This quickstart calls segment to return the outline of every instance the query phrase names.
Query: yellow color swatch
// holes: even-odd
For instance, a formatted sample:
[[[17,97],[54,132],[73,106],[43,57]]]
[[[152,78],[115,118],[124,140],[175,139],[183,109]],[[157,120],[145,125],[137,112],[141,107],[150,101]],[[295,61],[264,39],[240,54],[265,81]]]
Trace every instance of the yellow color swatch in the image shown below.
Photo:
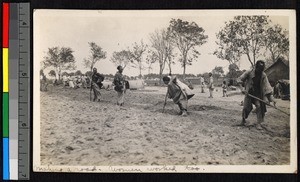
[[[8,76],[9,65],[8,64],[8,48],[3,48],[3,92],[8,92],[9,85],[8,82],[9,81]]]

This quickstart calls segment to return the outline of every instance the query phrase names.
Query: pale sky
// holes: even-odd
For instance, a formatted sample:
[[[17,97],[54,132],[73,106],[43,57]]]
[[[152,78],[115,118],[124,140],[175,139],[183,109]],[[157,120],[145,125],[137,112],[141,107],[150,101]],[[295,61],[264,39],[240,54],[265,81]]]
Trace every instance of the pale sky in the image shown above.
[[[144,43],[149,44],[149,34],[161,29],[168,28],[171,17],[175,19],[179,18],[185,21],[194,22],[205,29],[205,35],[208,35],[207,43],[196,49],[201,53],[196,62],[193,62],[192,66],[187,66],[186,73],[198,74],[211,71],[216,66],[222,66],[227,72],[229,63],[225,60],[221,60],[212,54],[216,47],[216,33],[224,26],[226,21],[233,20],[233,15],[270,15],[270,18],[274,24],[280,24],[284,29],[289,30],[289,19],[287,11],[283,10],[279,11],[261,11],[247,10],[237,11],[229,10],[219,11],[213,10],[207,11],[201,10],[189,11],[185,10],[167,11],[158,10],[146,11],[108,11],[86,10],[36,10],[34,13],[34,62],[37,63],[42,61],[47,52],[48,48],[58,46],[70,47],[73,49],[77,67],[75,71],[80,70],[84,73],[90,69],[84,67],[83,63],[83,59],[88,57],[90,53],[88,42],[94,42],[101,47],[107,53],[107,57],[96,64],[95,66],[100,73],[109,74],[114,74],[116,71],[116,66],[108,60],[114,51],[120,51],[129,47],[135,42],[139,42],[143,39]],[[126,67],[123,73],[129,76],[138,76],[139,70],[135,68]],[[182,73],[183,69],[178,61],[172,68],[173,73]],[[242,58],[240,68],[249,70],[250,64],[245,58]],[[154,63],[152,73],[158,73],[158,63]],[[149,70],[144,70],[141,74],[147,74]],[[168,74],[167,66],[163,73]]]

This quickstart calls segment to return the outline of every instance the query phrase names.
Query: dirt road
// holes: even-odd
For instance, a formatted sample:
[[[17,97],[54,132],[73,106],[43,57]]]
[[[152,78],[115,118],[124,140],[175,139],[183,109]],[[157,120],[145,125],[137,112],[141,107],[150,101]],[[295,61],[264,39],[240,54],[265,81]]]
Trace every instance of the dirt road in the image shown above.
[[[196,87],[194,91],[196,95],[190,100],[188,109],[189,115],[185,117],[178,116],[179,108],[169,99],[164,114],[162,110],[166,87],[148,87],[144,90],[127,91],[126,95],[125,106],[121,107],[116,105],[117,94],[114,90],[102,91],[103,100],[99,102],[89,102],[89,89],[71,89],[59,87],[53,87],[47,92],[41,92],[41,165],[94,165],[98,166],[115,165],[213,165],[217,164],[228,165],[252,165],[256,164],[267,165],[277,165],[290,164],[290,128],[289,117],[269,107],[263,124],[264,130],[258,130],[250,125],[256,122],[256,114],[251,114],[248,119],[247,127],[234,126],[241,121],[241,108],[240,103],[243,99],[243,95],[236,95],[229,97],[222,97],[221,89],[216,89],[215,95],[213,99],[208,98],[209,93],[200,93],[200,89]],[[277,106],[289,113],[289,101],[278,100]]]

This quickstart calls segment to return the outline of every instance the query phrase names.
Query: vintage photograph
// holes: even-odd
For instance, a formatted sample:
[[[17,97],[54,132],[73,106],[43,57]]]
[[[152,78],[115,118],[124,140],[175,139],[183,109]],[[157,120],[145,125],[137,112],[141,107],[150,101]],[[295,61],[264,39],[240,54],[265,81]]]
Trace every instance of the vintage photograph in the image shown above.
[[[34,11],[33,21],[34,85],[33,127],[34,131],[33,170],[47,172],[197,172],[218,172],[293,173],[297,171],[296,74],[296,24],[295,11],[289,10],[134,10],[52,10],[40,9]]]

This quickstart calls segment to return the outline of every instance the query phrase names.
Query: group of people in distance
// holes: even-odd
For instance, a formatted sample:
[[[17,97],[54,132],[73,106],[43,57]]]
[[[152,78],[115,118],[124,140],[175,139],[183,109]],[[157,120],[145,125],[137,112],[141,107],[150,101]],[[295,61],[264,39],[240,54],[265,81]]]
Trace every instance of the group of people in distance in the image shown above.
[[[88,77],[84,75],[71,76],[67,75],[63,75],[62,79],[64,87],[69,86],[71,88],[80,88],[78,87],[87,88],[88,86],[88,84],[90,81]]]
[[[209,78],[207,87],[209,91],[209,98],[213,98],[214,84],[213,77],[212,73],[209,73]],[[223,96],[224,98],[225,96],[228,97],[227,92],[227,86],[228,88],[226,81],[224,80],[222,84]],[[204,79],[201,75],[200,79],[201,93],[205,93],[204,90],[205,84]]]
[[[254,68],[249,70],[245,72],[238,78],[238,82],[242,93],[245,95],[243,104],[242,119],[240,126],[245,126],[246,120],[253,108],[254,104],[256,108],[257,121],[256,128],[261,129],[261,124],[264,120],[264,118],[266,111],[266,103],[273,102],[274,107],[276,103],[273,97],[272,88],[264,71],[265,67],[265,62],[261,60],[258,60]],[[192,98],[194,94],[190,88],[185,83],[181,82],[178,78],[170,76],[164,76],[163,81],[167,86],[167,97],[173,100],[174,103],[177,104],[180,110],[180,116],[187,116],[188,100]],[[113,82],[115,91],[117,91],[118,95],[117,105],[123,106],[124,102],[124,94],[126,90],[126,82],[123,75],[123,66],[118,66]],[[94,68],[92,78],[92,88],[94,92],[94,101],[99,101],[101,96],[100,92],[101,84],[101,79],[103,82],[103,77],[98,73],[96,68]],[[208,88],[210,93],[209,98],[213,98],[213,93],[214,87],[213,82],[213,78],[211,73],[209,73],[209,77]],[[223,97],[227,96],[227,85],[224,81],[222,85],[223,93]],[[201,92],[203,92],[203,88],[201,83]]]

